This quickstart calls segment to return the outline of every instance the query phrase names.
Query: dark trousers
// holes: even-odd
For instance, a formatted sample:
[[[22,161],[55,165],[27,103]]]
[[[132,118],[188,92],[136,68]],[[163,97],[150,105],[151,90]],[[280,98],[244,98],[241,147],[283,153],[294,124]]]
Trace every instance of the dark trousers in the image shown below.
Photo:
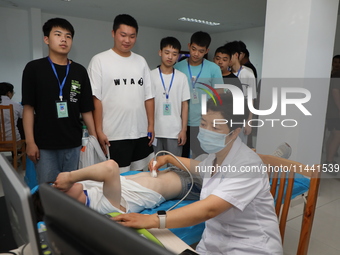
[[[189,158],[190,156],[190,150],[192,150],[192,158],[194,158],[202,154],[206,154],[201,147],[197,137],[199,131],[199,127],[197,126],[187,126],[187,130],[186,133],[187,137],[187,141],[185,145],[183,146],[182,157],[186,157]]]

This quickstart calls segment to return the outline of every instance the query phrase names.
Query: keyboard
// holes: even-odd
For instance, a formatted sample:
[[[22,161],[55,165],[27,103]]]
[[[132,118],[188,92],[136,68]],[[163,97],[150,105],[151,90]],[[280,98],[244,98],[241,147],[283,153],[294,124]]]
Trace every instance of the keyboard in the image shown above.
[[[40,245],[41,253],[44,255],[53,255],[52,250],[49,243],[47,234],[47,230],[44,222],[38,222],[37,226],[38,230]]]

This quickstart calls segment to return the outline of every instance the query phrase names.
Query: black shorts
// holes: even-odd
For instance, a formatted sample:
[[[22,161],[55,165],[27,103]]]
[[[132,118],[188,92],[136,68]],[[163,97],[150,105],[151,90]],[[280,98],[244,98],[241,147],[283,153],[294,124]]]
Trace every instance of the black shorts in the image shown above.
[[[326,121],[326,125],[328,130],[331,131],[334,129],[336,130],[340,130],[340,119],[338,118],[327,118]]]
[[[199,140],[198,140],[197,136],[199,132],[199,126],[187,126],[186,137],[187,135],[187,140],[183,147],[182,153],[182,157],[186,157],[189,158],[190,156],[190,149],[192,152],[192,157],[195,158],[202,154],[206,154],[206,152],[201,148]]]
[[[110,150],[110,158],[114,160],[118,163],[119,167],[125,167],[130,166],[131,163],[137,161],[142,160],[148,157],[153,151],[153,146],[148,145],[149,141],[150,141],[148,137],[141,137],[143,138],[135,139],[120,140],[114,141],[109,141],[110,143],[109,152]],[[142,170],[140,169],[133,169],[136,170]]]
[[[176,173],[180,178],[182,186],[182,190],[180,194],[176,197],[173,199],[177,199],[179,200],[183,198],[189,190],[191,186],[192,182],[192,181],[189,174],[186,170],[182,170],[174,166],[164,171],[171,171]],[[202,179],[200,176],[192,175],[193,177],[193,186],[190,192],[186,198],[184,199],[187,200],[199,200],[200,198],[200,194],[202,187]]]

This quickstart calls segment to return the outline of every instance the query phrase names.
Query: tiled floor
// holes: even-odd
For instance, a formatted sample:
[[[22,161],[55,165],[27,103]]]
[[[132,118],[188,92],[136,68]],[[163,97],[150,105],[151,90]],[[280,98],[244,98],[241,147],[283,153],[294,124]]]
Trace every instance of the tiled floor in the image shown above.
[[[334,178],[326,178],[330,176],[325,176],[321,181],[316,211],[313,225],[308,254],[311,255],[340,255],[340,179]],[[301,214],[296,213],[301,210],[303,203],[299,203],[298,205],[291,207],[287,224],[284,243],[284,255],[296,255],[297,245],[299,237],[299,231],[301,223]]]
[[[321,177],[318,200],[314,219],[308,254],[311,255],[340,255],[340,172],[335,175],[331,175],[327,173],[323,173]],[[304,203],[299,203],[299,204],[290,208],[290,210],[286,230],[284,242],[284,255],[296,255],[297,246],[299,237],[299,231],[301,223],[301,210]],[[325,159],[325,150],[323,150],[322,161],[323,163]],[[338,162],[340,162],[340,157],[334,159]],[[329,134],[327,131],[325,135],[326,140]]]
[[[321,180],[316,212],[313,226],[308,255],[340,255],[340,172],[337,178],[331,178],[325,174]],[[302,199],[297,199],[292,203],[296,203],[290,209],[286,230],[284,245],[284,255],[296,255],[297,246],[299,235],[299,229],[301,221],[301,208],[303,205]],[[3,196],[2,186],[0,181],[0,196]],[[19,166],[19,173],[23,175],[24,173]]]

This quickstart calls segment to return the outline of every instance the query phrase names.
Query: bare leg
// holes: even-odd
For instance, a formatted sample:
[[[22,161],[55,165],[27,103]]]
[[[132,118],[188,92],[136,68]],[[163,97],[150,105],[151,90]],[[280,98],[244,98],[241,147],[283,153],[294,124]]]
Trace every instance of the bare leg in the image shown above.
[[[103,187],[103,193],[105,197],[109,200],[112,205],[125,211],[125,208],[122,208],[120,204],[121,200],[121,187],[120,176],[120,172],[118,164],[114,161],[113,160],[109,160],[109,161],[102,162],[104,166],[97,166],[99,167],[103,167],[104,171],[106,172],[106,176],[104,180],[102,181],[104,182]],[[98,167],[96,171],[100,170],[99,169]]]
[[[103,182],[103,192],[104,196],[108,199],[113,206],[120,208],[121,194],[120,171],[117,163],[113,160],[109,160],[103,162],[70,172],[63,172],[59,174],[55,183],[55,187],[63,191],[69,190],[74,183],[87,180],[91,180],[101,182]]]

